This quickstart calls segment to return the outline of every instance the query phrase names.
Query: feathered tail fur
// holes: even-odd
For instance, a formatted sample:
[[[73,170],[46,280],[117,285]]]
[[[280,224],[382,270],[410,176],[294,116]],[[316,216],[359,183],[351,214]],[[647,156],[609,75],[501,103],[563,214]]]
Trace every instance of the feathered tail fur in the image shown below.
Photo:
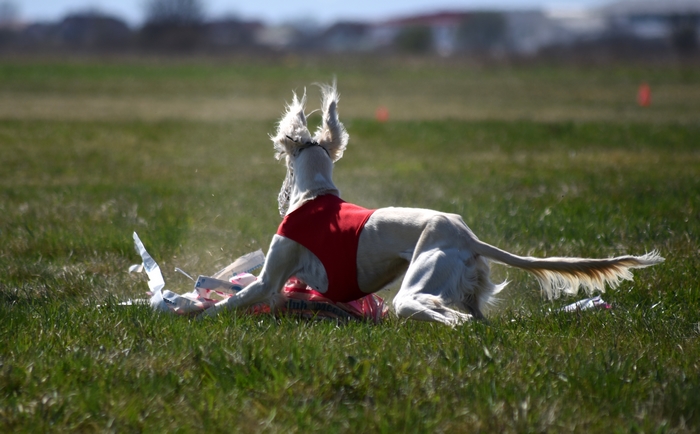
[[[604,292],[606,285],[616,289],[621,280],[632,280],[632,274],[630,269],[648,267],[665,261],[656,250],[641,256],[625,256],[603,259],[573,258],[560,258],[556,257],[546,258],[521,257],[502,250],[483,242],[475,240],[473,247],[475,252],[494,261],[525,270],[533,274],[539,282],[544,296],[549,299],[556,299],[562,294],[575,295],[581,287],[589,294],[596,290]]]

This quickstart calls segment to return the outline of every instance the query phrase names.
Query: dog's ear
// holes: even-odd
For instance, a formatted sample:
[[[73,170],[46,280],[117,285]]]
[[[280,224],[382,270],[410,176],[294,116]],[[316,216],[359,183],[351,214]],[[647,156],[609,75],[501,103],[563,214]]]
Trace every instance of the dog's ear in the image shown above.
[[[345,149],[349,140],[349,136],[343,124],[339,121],[337,108],[339,97],[335,80],[331,85],[319,85],[322,93],[322,122],[315,134],[314,141],[318,143],[328,151],[329,155],[334,162],[342,158]]]
[[[271,137],[276,153],[275,157],[279,160],[286,155],[289,156],[294,155],[294,149],[302,145],[311,141],[311,135],[308,129],[306,116],[304,113],[306,102],[306,90],[300,100],[294,92],[292,102],[288,104],[285,112],[280,120],[276,134]]]

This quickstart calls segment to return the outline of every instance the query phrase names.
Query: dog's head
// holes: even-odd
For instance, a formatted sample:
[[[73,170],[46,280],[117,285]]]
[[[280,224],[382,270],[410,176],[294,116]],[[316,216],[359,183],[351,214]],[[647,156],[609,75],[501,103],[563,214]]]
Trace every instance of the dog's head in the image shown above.
[[[286,215],[295,181],[294,169],[296,160],[306,148],[319,146],[325,149],[325,153],[311,153],[306,155],[324,155],[320,158],[329,158],[331,170],[332,164],[341,158],[347,145],[349,138],[344,126],[339,120],[337,107],[339,98],[335,82],[331,85],[319,85],[322,94],[321,103],[322,121],[312,138],[307,125],[307,117],[304,111],[306,103],[306,91],[300,100],[295,93],[291,104],[289,104],[279,123],[276,134],[271,136],[278,161],[284,157],[287,168],[287,175],[278,196],[279,211],[281,216]],[[324,161],[315,161],[323,166]]]
[[[331,85],[319,85],[322,95],[321,106],[322,122],[312,138],[307,125],[307,116],[304,112],[307,98],[305,92],[300,100],[294,92],[292,103],[288,104],[285,112],[280,120],[276,134],[271,137],[276,152],[275,157],[279,159],[285,158],[288,165],[305,148],[312,145],[319,145],[325,149],[329,157],[334,163],[341,158],[349,140],[349,136],[343,124],[339,121],[337,108],[339,97],[335,82]]]

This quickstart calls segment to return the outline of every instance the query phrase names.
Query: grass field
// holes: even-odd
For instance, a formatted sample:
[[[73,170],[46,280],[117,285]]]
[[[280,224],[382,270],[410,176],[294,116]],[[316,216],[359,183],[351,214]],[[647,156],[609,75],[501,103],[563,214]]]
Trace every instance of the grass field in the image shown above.
[[[162,432],[698,432],[700,424],[700,77],[698,68],[625,66],[579,69],[562,66],[481,67],[473,65],[389,60],[353,61],[289,58],[280,60],[1,60],[0,68],[0,432]],[[512,280],[486,323],[472,323],[453,328],[392,318],[382,324],[310,322],[293,319],[228,315],[202,322],[152,313],[149,308],[116,306],[119,301],[144,295],[146,277],[127,273],[128,266],[139,261],[130,236],[135,230],[163,269],[168,289],[186,291],[192,286],[173,267],[201,274],[212,273],[240,255],[267,246],[279,222],[275,200],[285,171],[274,159],[268,136],[292,91],[336,74],[342,96],[340,110],[351,136],[350,147],[336,167],[335,179],[345,199],[370,207],[394,205],[424,207],[459,213],[481,239],[519,254],[601,256],[659,250],[667,262],[635,273],[635,280],[602,295],[614,309],[565,315],[554,310],[577,299],[542,301],[535,280],[516,270],[494,265],[494,280]],[[648,109],[636,106],[636,89],[642,81],[651,84],[653,103]],[[389,108],[390,122],[378,123],[372,117],[380,104]],[[310,87],[310,109],[316,107],[317,89]]]

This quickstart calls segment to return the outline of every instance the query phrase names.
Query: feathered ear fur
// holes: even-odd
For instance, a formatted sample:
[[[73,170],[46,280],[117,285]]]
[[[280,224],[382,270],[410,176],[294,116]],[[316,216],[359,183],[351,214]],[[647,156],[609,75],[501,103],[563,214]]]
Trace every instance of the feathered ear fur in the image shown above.
[[[322,94],[322,124],[318,127],[313,140],[318,143],[326,149],[333,162],[341,159],[345,150],[349,139],[349,136],[344,126],[339,120],[337,107],[339,99],[335,79],[332,85],[324,84],[320,86]]]
[[[276,152],[275,156],[278,160],[284,157],[293,155],[295,148],[302,146],[312,140],[307,125],[306,115],[304,113],[306,102],[306,90],[300,100],[294,92],[292,102],[289,104],[278,125],[277,133],[271,137]]]

